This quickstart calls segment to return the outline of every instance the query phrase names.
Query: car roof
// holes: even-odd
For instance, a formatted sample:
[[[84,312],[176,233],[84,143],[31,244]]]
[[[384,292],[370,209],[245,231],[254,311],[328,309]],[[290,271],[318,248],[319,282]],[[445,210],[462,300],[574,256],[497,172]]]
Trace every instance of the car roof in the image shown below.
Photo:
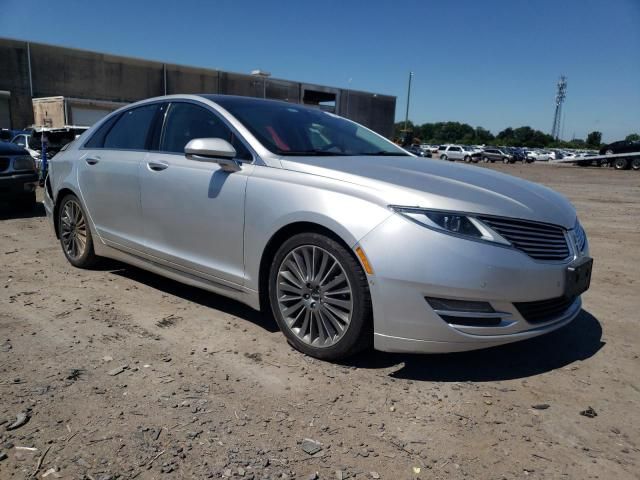
[[[210,94],[198,94],[198,96],[217,103],[217,102],[221,101],[228,104],[242,105],[271,104],[269,105],[293,106],[305,108],[311,108],[303,104],[296,104],[280,100],[266,99],[251,97],[232,95]]]

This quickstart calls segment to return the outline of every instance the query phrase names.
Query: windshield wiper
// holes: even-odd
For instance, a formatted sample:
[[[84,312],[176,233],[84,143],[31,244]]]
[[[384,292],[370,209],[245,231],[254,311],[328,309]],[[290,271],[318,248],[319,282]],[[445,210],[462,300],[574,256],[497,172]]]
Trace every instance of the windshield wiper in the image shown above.
[[[349,156],[350,154],[317,150],[302,150],[300,151],[279,151],[278,154],[284,156]]]

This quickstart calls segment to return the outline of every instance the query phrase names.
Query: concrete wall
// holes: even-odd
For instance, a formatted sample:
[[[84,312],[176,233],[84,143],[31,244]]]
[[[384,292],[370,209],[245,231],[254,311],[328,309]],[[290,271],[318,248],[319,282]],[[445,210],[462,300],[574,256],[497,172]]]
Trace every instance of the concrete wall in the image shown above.
[[[302,103],[302,84],[298,82],[192,67],[163,63],[86,51],[0,38],[0,90],[10,91],[10,105],[12,125],[0,125],[4,127],[22,128],[33,123],[31,98],[59,96],[114,102],[131,102],[150,97],[176,93],[218,93],[271,98],[297,103]],[[353,119],[386,136],[392,136],[396,97],[325,87],[317,87],[336,91],[336,110],[339,114]]]

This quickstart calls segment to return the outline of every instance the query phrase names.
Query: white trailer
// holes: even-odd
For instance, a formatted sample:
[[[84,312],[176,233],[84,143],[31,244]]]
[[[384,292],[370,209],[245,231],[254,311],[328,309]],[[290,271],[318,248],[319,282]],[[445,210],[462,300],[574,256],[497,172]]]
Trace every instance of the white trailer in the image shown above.
[[[565,163],[572,163],[578,165],[587,165],[595,163],[599,166],[611,165],[618,170],[625,170],[630,168],[634,170],[640,170],[640,152],[628,152],[624,153],[599,155],[585,157],[571,158],[555,160],[550,160],[550,163],[558,164]]]

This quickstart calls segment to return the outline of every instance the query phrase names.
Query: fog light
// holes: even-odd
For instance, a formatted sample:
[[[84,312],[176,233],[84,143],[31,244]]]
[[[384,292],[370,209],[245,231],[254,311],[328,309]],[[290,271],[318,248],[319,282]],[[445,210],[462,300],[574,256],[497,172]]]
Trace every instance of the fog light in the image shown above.
[[[426,300],[434,310],[443,311],[468,312],[473,313],[495,313],[495,311],[491,305],[487,302],[459,300],[448,299],[429,297],[425,297]]]

